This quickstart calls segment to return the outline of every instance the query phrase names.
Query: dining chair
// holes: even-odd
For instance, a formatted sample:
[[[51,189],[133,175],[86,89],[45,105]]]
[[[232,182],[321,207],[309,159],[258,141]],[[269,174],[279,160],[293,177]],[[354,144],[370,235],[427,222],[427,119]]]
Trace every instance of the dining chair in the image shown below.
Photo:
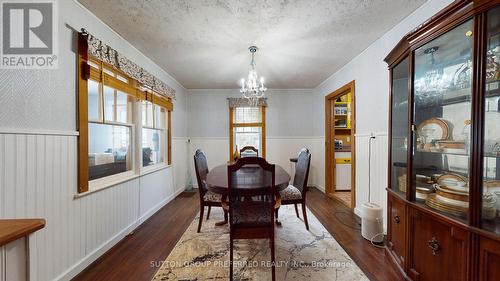
[[[259,156],[258,149],[252,146],[246,146],[241,149],[240,150],[240,156],[241,158],[250,157],[257,157]]]
[[[233,241],[239,239],[269,239],[271,251],[272,273],[272,280],[275,281],[275,253],[274,230],[274,210],[276,206],[275,179],[275,165],[269,164],[265,159],[256,157],[248,157],[239,159],[235,164],[228,165],[228,190],[229,214],[230,236],[230,280],[233,280],[233,254],[234,248]],[[237,172],[243,169],[257,169],[252,173],[255,175],[253,179],[238,177]],[[248,188],[249,183],[252,187]],[[251,166],[245,166],[251,164]]]
[[[300,151],[296,161],[296,166],[294,178],[293,183],[289,185],[286,189],[280,191],[281,205],[294,205],[297,217],[300,218],[298,208],[298,204],[302,204],[302,209],[304,220],[305,225],[307,230],[309,230],[306,208],[306,193],[308,190],[307,182],[308,182],[309,171],[310,167],[311,155],[307,148],[300,149]],[[278,215],[279,209],[276,209],[276,219],[278,219]]]
[[[194,156],[194,163],[196,176],[198,185],[200,200],[200,214],[198,228],[197,232],[199,233],[201,230],[205,207],[208,207],[207,218],[208,221],[211,211],[211,207],[223,207],[221,202],[222,196],[213,192],[209,191],[207,186],[206,179],[207,175],[209,171],[208,168],[207,159],[203,151],[199,149],[197,149]],[[227,211],[224,211],[224,217],[227,222],[228,216]]]

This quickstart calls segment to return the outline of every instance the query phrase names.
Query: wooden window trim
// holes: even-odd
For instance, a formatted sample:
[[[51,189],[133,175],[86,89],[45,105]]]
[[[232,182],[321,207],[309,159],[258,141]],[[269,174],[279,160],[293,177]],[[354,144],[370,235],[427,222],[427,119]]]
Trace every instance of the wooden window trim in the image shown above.
[[[167,160],[168,165],[171,165],[172,163],[172,125],[171,121],[172,115],[172,110],[168,110],[167,113],[168,118],[167,123],[167,136],[168,140],[167,147],[167,156],[168,162]]]
[[[88,142],[88,127],[89,123],[88,114],[88,80],[90,79],[99,83],[99,87],[109,86],[114,89],[125,93],[135,98],[135,102],[140,102],[140,100],[147,100],[166,109],[168,118],[166,126],[167,134],[167,164],[172,165],[172,119],[173,104],[171,99],[162,96],[150,90],[142,90],[138,81],[130,77],[122,71],[115,69],[110,65],[93,57],[88,55],[88,50],[87,35],[78,33],[78,54],[77,58],[78,92],[77,102],[78,118],[77,124],[79,133],[78,140],[78,184],[77,189],[78,193],[82,193],[89,192]],[[129,82],[129,84],[105,72],[104,68],[115,74],[126,78]],[[136,150],[140,145],[136,140],[132,139],[132,151]],[[142,124],[138,124],[135,120],[132,125],[133,128],[142,128]],[[89,65],[89,61],[98,66],[99,68]],[[132,165],[137,166],[137,158]],[[101,102],[101,108],[105,104]],[[102,116],[104,121],[104,110]]]
[[[167,131],[166,135],[165,135],[167,139],[167,146],[165,146],[167,156],[162,163],[158,163],[151,166],[163,164],[171,165],[172,164],[171,157],[171,142],[172,138],[171,131],[171,113],[172,111],[158,104],[157,104],[150,102],[154,105],[156,105],[163,109],[165,109],[167,114],[166,117],[168,119],[164,127],[163,128],[156,124],[156,119],[155,108],[153,105],[152,109],[153,111],[152,116],[153,114],[152,126],[147,126],[142,125],[141,127],[143,128],[156,130]],[[146,104],[142,103],[141,102],[141,106],[144,106]],[[145,116],[148,116],[147,112]],[[146,167],[140,167],[142,168],[140,169],[144,168]]]
[[[78,185],[77,189],[80,194],[89,190],[89,183],[88,178],[89,174],[88,163],[88,80],[90,77],[90,68],[87,62],[88,60],[88,52],[87,35],[79,33],[78,38],[78,65],[77,69],[78,79],[78,126],[79,134],[77,144],[78,142]]]
[[[261,143],[260,154],[262,158],[266,158],[266,106],[259,106],[261,114],[261,122],[243,123],[234,123],[234,108],[232,107],[229,108],[229,160],[232,160],[235,147],[234,146],[234,128],[255,127],[261,127]]]

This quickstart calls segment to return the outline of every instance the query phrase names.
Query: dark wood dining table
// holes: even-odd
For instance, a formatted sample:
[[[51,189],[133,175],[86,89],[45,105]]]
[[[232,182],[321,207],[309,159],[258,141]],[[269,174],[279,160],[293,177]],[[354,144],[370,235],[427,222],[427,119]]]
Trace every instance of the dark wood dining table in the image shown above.
[[[206,182],[209,191],[222,195],[225,202],[228,194],[228,187],[227,164],[223,164],[215,167],[207,174]],[[252,189],[262,188],[263,177],[263,173],[261,173],[259,167],[249,166],[250,167],[240,169],[236,174],[238,178],[237,181],[240,182],[239,188]],[[286,189],[290,181],[290,176],[280,165],[275,165],[275,184],[277,191],[280,191]],[[226,221],[216,223],[216,225],[221,225],[227,223]],[[279,193],[277,195],[279,198]]]

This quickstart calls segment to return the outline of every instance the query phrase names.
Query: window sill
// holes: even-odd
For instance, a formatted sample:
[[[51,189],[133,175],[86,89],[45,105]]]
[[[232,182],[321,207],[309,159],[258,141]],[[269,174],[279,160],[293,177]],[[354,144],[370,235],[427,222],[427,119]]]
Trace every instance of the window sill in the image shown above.
[[[149,174],[165,169],[172,167],[172,166],[165,163],[161,163],[163,164],[158,164],[142,168],[139,174],[131,172],[126,172],[122,174],[111,176],[109,178],[105,178],[99,179],[89,182],[89,190],[85,192],[76,194],[74,195],[74,199],[82,198],[86,196],[106,189],[117,185],[140,177]]]
[[[85,192],[79,193],[74,195],[74,199],[82,198],[93,193],[95,193],[117,185],[140,177],[141,175],[131,172],[126,172],[122,174],[111,176],[109,178],[105,178],[99,179],[89,182],[89,190]]]
[[[169,165],[165,163],[159,163],[161,164],[157,164],[149,166],[143,167],[140,172],[141,177],[142,176],[145,175],[162,170],[168,168],[169,168],[173,165]]]

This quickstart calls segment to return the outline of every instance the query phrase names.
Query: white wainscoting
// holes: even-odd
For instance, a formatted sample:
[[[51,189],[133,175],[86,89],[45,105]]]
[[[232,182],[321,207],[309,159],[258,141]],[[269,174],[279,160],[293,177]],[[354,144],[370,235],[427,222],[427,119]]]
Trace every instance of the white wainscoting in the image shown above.
[[[384,209],[384,228],[386,225],[386,217],[387,199],[386,194],[387,180],[388,146],[388,140],[387,133],[374,133],[375,138],[371,142],[371,153],[370,162],[369,161],[369,152],[370,134],[356,134],[356,204],[355,213],[359,215],[361,214],[360,209],[361,204],[368,202],[369,191],[368,186],[369,179],[368,175],[370,175],[370,201],[381,205]],[[371,162],[371,167],[369,170],[369,163]]]
[[[77,182],[77,140],[76,136],[52,135],[0,134],[0,218],[16,218],[37,217],[46,218],[46,227],[30,236],[30,272],[31,280],[69,280],[115,244],[156,211],[184,190],[185,174],[171,175],[175,170],[170,167],[74,200]],[[181,167],[186,167],[185,151],[187,151],[186,139],[173,139],[173,161]]]
[[[5,246],[1,246],[3,247],[0,247],[0,281],[5,281],[6,275],[5,254],[6,254],[5,250]]]
[[[315,187],[325,193],[325,140],[324,136],[316,137],[316,138],[312,139],[312,150],[314,153],[311,158],[310,179],[311,184],[315,186]]]
[[[187,155],[189,151],[189,139],[186,137],[172,137],[172,156],[173,166],[172,164],[173,172],[174,185],[175,192],[182,190],[187,186],[188,178],[188,171],[189,164],[194,160]]]
[[[3,247],[4,251],[3,264],[1,268],[5,269],[3,277],[6,281],[12,280],[19,281],[28,281],[28,265],[29,265],[27,252],[28,248],[28,244],[26,238],[22,237],[7,244]]]

